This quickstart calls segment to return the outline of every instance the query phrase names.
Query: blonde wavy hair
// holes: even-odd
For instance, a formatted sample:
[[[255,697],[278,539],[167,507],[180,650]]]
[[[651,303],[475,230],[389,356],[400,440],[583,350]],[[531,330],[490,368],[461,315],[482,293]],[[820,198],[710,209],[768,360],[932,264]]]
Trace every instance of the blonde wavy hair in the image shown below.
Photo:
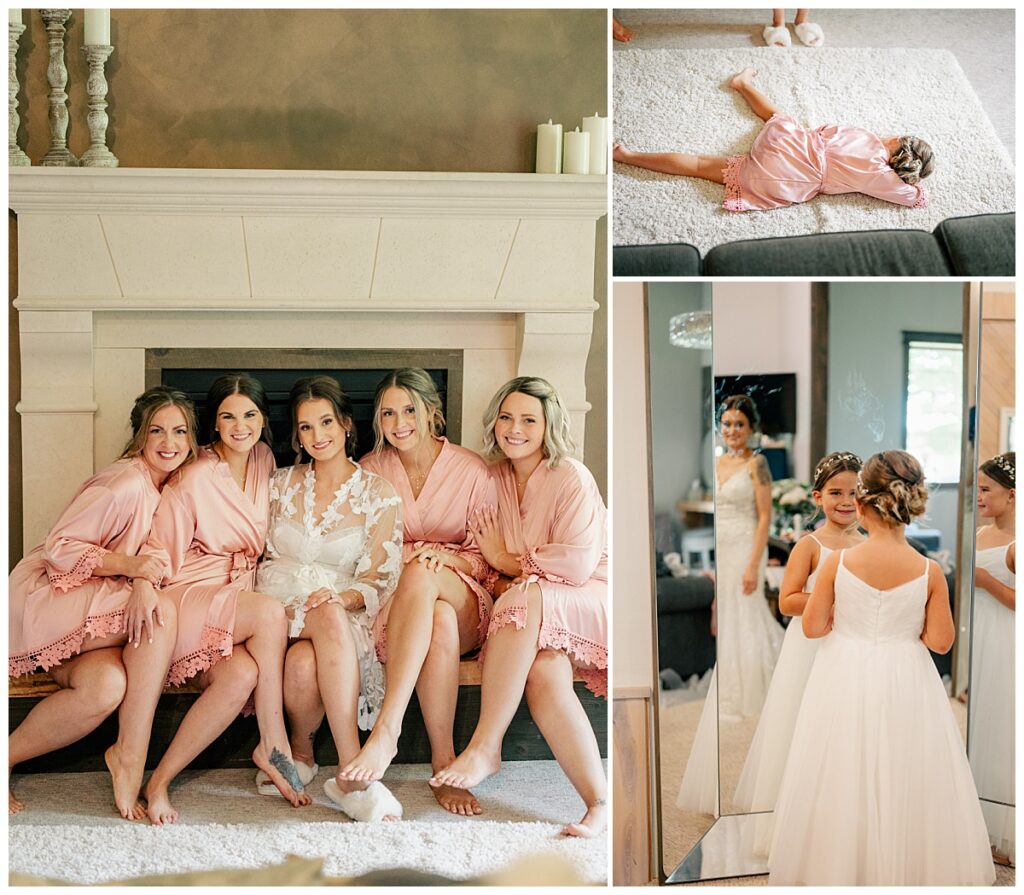
[[[542,452],[550,469],[554,468],[566,457],[576,454],[578,448],[572,436],[569,414],[560,396],[549,382],[539,377],[519,377],[511,380],[501,387],[491,400],[483,416],[484,431],[483,436],[484,456],[491,460],[499,459],[504,456],[495,439],[494,429],[502,404],[510,394],[519,393],[536,398],[541,404],[545,422],[544,442]]]
[[[918,460],[905,451],[891,450],[873,455],[867,460],[858,476],[857,499],[862,505],[875,509],[883,520],[891,524],[908,524],[925,513],[929,493],[925,483],[925,476]]]
[[[380,422],[381,405],[384,393],[390,388],[398,388],[406,392],[416,411],[416,430],[421,439],[427,432],[434,437],[443,436],[445,428],[445,421],[441,406],[441,399],[433,380],[427,372],[421,368],[401,368],[388,373],[378,385],[374,396],[373,429],[375,438],[373,452],[378,452],[384,449],[387,445]]]

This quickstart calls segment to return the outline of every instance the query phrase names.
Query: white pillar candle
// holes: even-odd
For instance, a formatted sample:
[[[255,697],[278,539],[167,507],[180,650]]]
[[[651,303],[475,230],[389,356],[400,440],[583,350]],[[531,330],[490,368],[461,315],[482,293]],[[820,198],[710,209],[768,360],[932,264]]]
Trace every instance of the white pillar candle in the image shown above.
[[[562,172],[562,153],[563,133],[562,124],[554,124],[550,118],[547,124],[538,124],[537,139],[536,173],[548,173],[557,174]]]
[[[583,131],[590,135],[590,145],[589,174],[603,175],[607,174],[607,155],[608,121],[607,117],[600,117],[597,113],[592,117],[583,117]]]
[[[85,46],[110,46],[110,9],[85,9],[84,29],[85,33],[84,42]]]
[[[573,131],[565,134],[562,171],[566,174],[589,174],[589,157],[590,135],[580,131],[578,127]]]
[[[9,8],[9,24],[22,25],[22,9]]]

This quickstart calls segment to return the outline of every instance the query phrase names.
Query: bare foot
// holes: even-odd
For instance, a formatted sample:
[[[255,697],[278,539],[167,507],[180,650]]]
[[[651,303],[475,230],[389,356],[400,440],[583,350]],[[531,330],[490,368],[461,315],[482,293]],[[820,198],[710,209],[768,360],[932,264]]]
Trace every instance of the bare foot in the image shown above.
[[[268,758],[262,742],[255,749],[252,756],[254,763],[266,773],[285,799],[291,803],[293,807],[299,807],[311,804],[312,799],[304,790],[293,761],[274,746]]]
[[[613,36],[616,41],[627,42],[633,38],[634,32],[629,28],[621,23],[615,18],[613,16]]]
[[[368,782],[381,779],[397,752],[397,734],[384,728],[378,723],[357,756],[337,772],[337,780]]]
[[[499,770],[501,762],[499,753],[489,753],[478,747],[470,746],[448,767],[435,774],[429,781],[431,787],[451,786],[459,789],[468,790]]]
[[[745,86],[752,86],[754,76],[757,74],[757,70],[752,67],[747,67],[733,77],[729,82],[729,86],[736,90],[740,90]]]
[[[339,789],[345,793],[365,790],[370,786],[372,781],[354,781],[343,779],[339,776],[335,776],[335,781]],[[387,822],[396,822],[401,820],[401,816],[389,815],[384,815],[381,820]]]
[[[138,820],[145,816],[145,810],[138,799],[144,768],[144,759],[135,767],[123,760],[116,742],[104,754],[105,762],[112,778],[115,805],[123,818],[130,820]]]
[[[605,830],[607,826],[607,806],[605,800],[601,800],[596,804],[588,808],[580,822],[567,824],[562,831],[562,835],[570,837],[587,838],[594,838]]]
[[[482,809],[477,800],[468,790],[444,784],[437,786],[431,785],[430,789],[438,803],[446,810],[454,814],[464,816],[472,816],[482,814]],[[439,769],[436,762],[433,768],[435,774],[440,773],[442,769],[451,765],[455,760],[454,755],[449,760],[439,763],[443,766]]]
[[[176,823],[179,816],[177,811],[170,803],[166,786],[155,784],[152,777],[146,786],[145,793],[148,806],[146,812],[152,824],[159,826]]]
[[[14,796],[13,792],[9,787],[9,815],[13,815],[23,810],[25,806]]]

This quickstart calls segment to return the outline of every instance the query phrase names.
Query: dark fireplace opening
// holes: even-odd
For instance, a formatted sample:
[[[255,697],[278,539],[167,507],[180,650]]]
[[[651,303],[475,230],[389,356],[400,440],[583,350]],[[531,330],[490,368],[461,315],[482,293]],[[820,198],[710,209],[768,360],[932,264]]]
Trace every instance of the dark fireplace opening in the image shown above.
[[[275,349],[253,349],[230,351],[211,349],[149,349],[146,353],[146,387],[161,384],[176,387],[186,392],[195,403],[200,424],[199,441],[204,444],[210,441],[206,397],[209,387],[216,378],[227,373],[246,372],[260,380],[268,394],[273,448],[278,467],[295,464],[295,453],[291,445],[291,422],[288,405],[288,393],[297,380],[308,376],[325,375],[334,377],[351,400],[357,436],[356,459],[371,450],[374,444],[372,421],[374,395],[378,384],[392,369],[408,366],[420,366],[429,373],[437,387],[446,421],[446,432],[453,442],[461,442],[462,368],[462,351],[318,351]]]

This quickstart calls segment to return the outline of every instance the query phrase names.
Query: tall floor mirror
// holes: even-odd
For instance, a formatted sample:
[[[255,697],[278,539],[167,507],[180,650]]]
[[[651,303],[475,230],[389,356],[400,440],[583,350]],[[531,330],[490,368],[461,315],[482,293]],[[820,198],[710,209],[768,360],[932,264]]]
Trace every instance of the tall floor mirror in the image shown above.
[[[944,567],[959,631],[952,653],[933,656],[966,740],[969,707],[985,706],[977,664],[987,649],[971,637],[975,530],[977,405],[982,295],[978,285],[897,283],[648,284],[647,291],[654,531],[657,602],[657,747],[661,879],[677,883],[765,874],[778,784],[788,745],[759,730],[761,717],[787,709],[764,705],[790,618],[779,609],[779,589],[793,544],[821,524],[809,492],[816,462],[831,451],[850,451],[864,458],[890,448],[906,449],[922,460],[931,491],[927,516],[907,530],[913,544]],[[986,727],[1012,719],[1012,673],[989,672],[1004,683],[997,698],[1008,706],[996,722],[978,716],[973,743],[987,742]],[[1012,830],[1012,770],[1007,788],[1005,769],[987,794],[1002,825],[1009,809]]]

